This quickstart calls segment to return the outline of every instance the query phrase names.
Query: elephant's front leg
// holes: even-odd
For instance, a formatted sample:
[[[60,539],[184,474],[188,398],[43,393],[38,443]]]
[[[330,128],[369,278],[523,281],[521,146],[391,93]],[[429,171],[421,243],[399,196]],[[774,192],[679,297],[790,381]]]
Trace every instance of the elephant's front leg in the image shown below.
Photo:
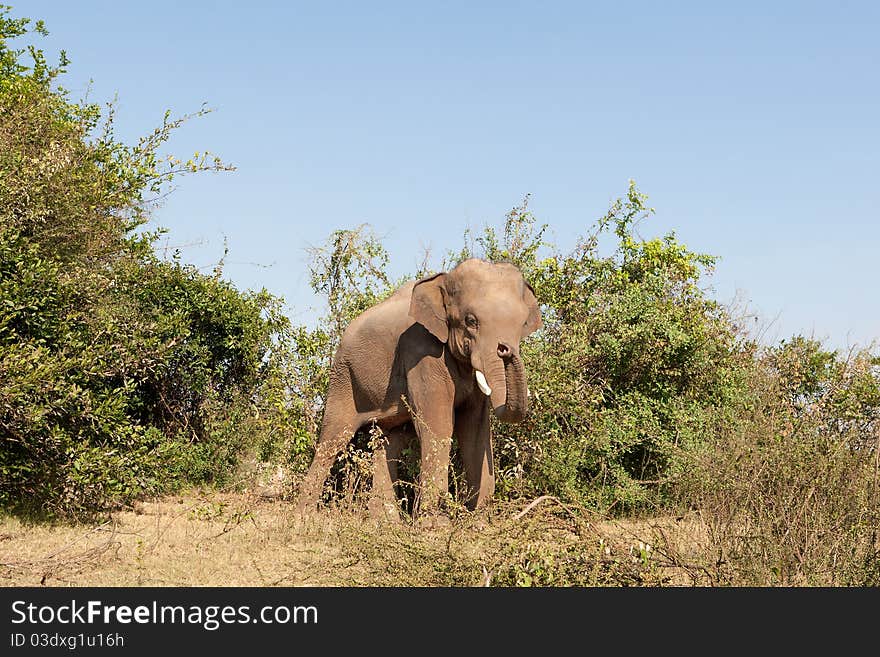
[[[416,514],[434,514],[439,510],[441,498],[448,495],[448,475],[454,419],[454,385],[445,370],[441,370],[426,357],[408,373],[408,391],[413,423],[420,442],[420,467],[419,488],[417,493]]]
[[[491,438],[490,415],[488,398],[480,394],[457,411],[455,423],[455,433],[458,443],[467,487],[465,503],[470,510],[481,508],[488,502],[494,493],[495,477]]]
[[[453,427],[453,415],[450,403],[450,408],[441,410],[429,408],[417,413],[420,418],[414,420],[420,443],[420,473],[416,509],[417,515],[433,514],[439,511],[441,499],[448,495],[449,480],[448,476]]]

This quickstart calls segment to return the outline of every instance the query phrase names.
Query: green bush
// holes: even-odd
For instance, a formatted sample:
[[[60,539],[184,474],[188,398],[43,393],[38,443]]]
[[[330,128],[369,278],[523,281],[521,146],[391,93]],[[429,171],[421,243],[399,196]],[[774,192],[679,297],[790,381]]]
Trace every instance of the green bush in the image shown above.
[[[738,339],[732,320],[700,287],[702,275],[713,267],[714,258],[690,251],[671,234],[650,241],[636,237],[636,227],[654,211],[645,205],[646,199],[631,182],[625,198],[617,199],[570,253],[563,254],[545,240],[546,226],[538,226],[526,203],[508,214],[501,239],[491,227],[458,254],[515,262],[534,286],[544,314],[544,328],[524,343],[523,350],[533,396],[532,412],[522,425],[494,425],[500,489],[506,494],[529,495],[549,494],[605,511],[620,512],[664,502],[679,467],[681,451],[700,441],[740,394],[746,382],[742,365],[751,346]]]
[[[278,313],[278,302],[265,292],[242,293],[220,278],[220,268],[210,277],[178,261],[160,261],[151,246],[159,233],[143,230],[152,200],[176,174],[230,168],[204,153],[185,163],[171,157],[160,157],[158,150],[185,119],[170,121],[167,115],[161,127],[131,147],[114,139],[112,109],[103,118],[99,106],[73,104],[55,83],[67,61],[50,68],[40,50],[30,47],[31,65],[24,65],[25,51],[10,49],[9,40],[26,34],[29,23],[0,11],[0,432],[0,506],[17,512],[81,517],[148,493],[165,491],[183,483],[222,481],[230,476],[252,429],[252,418],[264,400],[255,393],[276,366],[276,358],[266,356],[287,321]]]

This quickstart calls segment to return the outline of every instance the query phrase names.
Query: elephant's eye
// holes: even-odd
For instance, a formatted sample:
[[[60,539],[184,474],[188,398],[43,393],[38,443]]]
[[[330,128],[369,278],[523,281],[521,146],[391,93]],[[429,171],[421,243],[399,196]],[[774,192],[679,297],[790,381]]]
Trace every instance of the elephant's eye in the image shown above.
[[[465,318],[465,323],[467,327],[472,329],[476,329],[478,325],[477,319],[472,314],[468,314]]]

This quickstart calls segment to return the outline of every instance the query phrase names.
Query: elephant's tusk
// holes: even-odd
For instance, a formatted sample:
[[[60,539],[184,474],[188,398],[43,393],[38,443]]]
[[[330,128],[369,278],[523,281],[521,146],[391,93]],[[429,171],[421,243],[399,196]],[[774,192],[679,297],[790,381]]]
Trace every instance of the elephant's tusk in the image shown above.
[[[480,389],[486,396],[490,396],[492,391],[488,384],[484,374],[479,370],[475,370],[475,375],[477,383]]]

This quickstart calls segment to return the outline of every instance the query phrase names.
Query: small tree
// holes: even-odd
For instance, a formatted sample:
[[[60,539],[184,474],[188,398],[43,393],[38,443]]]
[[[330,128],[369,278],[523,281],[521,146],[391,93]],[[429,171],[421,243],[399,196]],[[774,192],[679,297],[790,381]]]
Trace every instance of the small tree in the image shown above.
[[[388,254],[375,234],[365,224],[355,228],[333,231],[324,244],[309,249],[310,283],[313,291],[322,301],[321,313],[313,326],[298,325],[279,333],[280,338],[274,346],[272,383],[266,386],[268,396],[273,400],[266,420],[274,430],[263,432],[261,455],[264,460],[280,459],[292,468],[295,474],[304,472],[311,460],[321,423],[329,380],[330,364],[345,329],[356,316],[382,299],[395,288],[387,274]]]

